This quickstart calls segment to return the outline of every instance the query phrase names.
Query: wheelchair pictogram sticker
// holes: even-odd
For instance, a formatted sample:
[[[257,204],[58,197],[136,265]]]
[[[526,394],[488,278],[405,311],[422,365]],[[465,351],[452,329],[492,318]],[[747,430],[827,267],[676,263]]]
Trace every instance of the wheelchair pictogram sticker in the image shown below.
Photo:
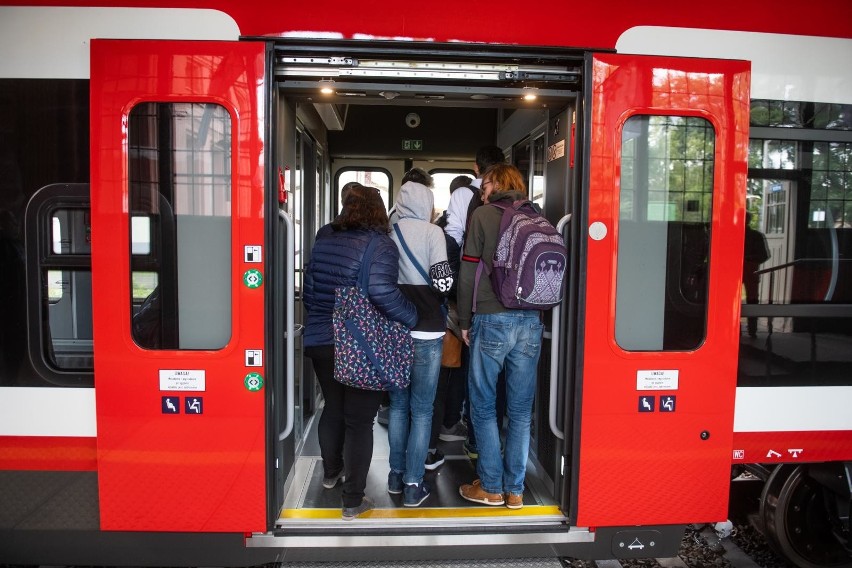
[[[262,273],[259,270],[253,269],[245,271],[243,279],[245,284],[248,288],[252,289],[260,287],[263,281]]]
[[[250,391],[259,391],[263,386],[264,382],[263,378],[260,374],[256,373],[250,373],[245,376],[244,383],[245,387]]]

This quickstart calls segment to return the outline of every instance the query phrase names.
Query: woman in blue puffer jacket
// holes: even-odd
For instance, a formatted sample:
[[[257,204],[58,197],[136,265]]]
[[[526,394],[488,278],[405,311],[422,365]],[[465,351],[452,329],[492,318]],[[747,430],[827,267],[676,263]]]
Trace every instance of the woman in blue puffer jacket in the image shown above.
[[[399,252],[395,244],[388,235],[390,228],[384,205],[376,188],[360,186],[351,187],[345,194],[342,212],[332,223],[319,231],[306,274],[304,290],[304,302],[307,312],[304,340],[305,354],[311,358],[325,401],[318,432],[324,471],[323,486],[331,489],[343,478],[343,520],[350,520],[373,507],[372,503],[364,494],[373,448],[373,421],[383,397],[383,392],[358,389],[334,381],[334,343],[332,318],[336,288],[356,285],[363,257],[369,243],[374,237],[379,239],[370,263],[368,295],[371,302],[390,319],[414,328],[418,320],[415,306],[400,292],[398,285]]]

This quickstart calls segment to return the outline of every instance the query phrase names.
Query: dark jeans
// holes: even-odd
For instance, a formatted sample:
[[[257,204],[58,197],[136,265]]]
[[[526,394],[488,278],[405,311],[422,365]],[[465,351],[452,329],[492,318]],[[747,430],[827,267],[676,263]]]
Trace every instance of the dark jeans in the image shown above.
[[[334,348],[330,345],[305,348],[305,354],[312,359],[314,370],[321,387],[325,404],[319,423],[318,431],[325,478],[338,474],[345,466],[342,500],[344,507],[357,507],[362,502],[373,451],[373,423],[383,396],[383,392],[358,389],[341,384],[334,379]]]
[[[462,359],[462,366],[458,368],[441,367],[433,410],[432,429],[429,446],[430,450],[436,448],[441,427],[450,428],[461,420],[462,409],[465,399],[467,376],[467,363],[465,354]]]

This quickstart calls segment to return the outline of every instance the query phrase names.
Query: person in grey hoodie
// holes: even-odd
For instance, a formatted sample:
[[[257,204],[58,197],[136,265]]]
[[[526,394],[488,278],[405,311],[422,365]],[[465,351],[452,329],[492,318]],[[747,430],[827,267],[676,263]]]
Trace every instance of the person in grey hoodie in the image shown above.
[[[434,202],[431,175],[417,168],[405,174],[396,206],[394,227],[390,235],[399,248],[399,286],[402,293],[417,307],[418,323],[411,331],[414,342],[415,359],[411,374],[411,385],[402,391],[390,391],[390,406],[388,432],[390,451],[389,460],[388,493],[403,494],[403,505],[411,507],[419,506],[430,494],[430,487],[424,482],[425,462],[429,444],[434,400],[439,376],[443,338],[446,328],[446,312],[444,308],[444,298],[451,290],[454,279],[447,259],[446,242],[442,230],[431,222]]]

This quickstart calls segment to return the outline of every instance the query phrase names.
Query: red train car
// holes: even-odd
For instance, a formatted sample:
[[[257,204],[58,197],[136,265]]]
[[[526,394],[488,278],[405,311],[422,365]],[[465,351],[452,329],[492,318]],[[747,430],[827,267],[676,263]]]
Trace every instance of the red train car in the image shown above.
[[[498,2],[486,15],[478,5],[370,6],[232,3],[85,7],[69,1],[0,7],[0,61],[2,284],[0,306],[0,564],[250,565],[276,561],[553,556],[624,558],[673,556],[687,524],[726,520],[731,478],[746,470],[765,481],[759,516],[771,544],[798,566],[849,566],[852,465],[852,286],[852,72],[834,62],[852,57],[851,9],[845,2],[819,0],[806,7],[820,18],[789,18],[800,6],[716,5],[702,17],[682,15],[677,4],[582,6],[555,2],[529,9]],[[302,280],[317,229],[337,214],[340,187],[350,179],[371,183],[391,207],[403,172],[417,166],[434,174],[437,213],[446,206],[450,177],[472,172],[474,152],[485,144],[498,145],[527,178],[531,198],[564,233],[571,263],[565,301],[549,313],[540,363],[524,507],[519,510],[470,506],[456,490],[476,474],[460,440],[441,443],[447,461],[430,476],[436,491],[423,508],[407,509],[385,491],[387,445],[380,425],[367,489],[378,507],[352,523],[341,523],[339,490],[323,490],[316,429],[323,401],[301,344]],[[750,254],[754,238],[766,243],[759,259]]]

